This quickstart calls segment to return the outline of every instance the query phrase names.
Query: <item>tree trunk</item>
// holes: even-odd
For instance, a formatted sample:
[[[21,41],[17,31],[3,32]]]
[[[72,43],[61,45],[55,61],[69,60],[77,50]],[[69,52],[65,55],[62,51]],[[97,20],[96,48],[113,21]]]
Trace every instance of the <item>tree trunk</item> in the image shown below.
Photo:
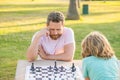
[[[66,19],[71,20],[76,20],[80,19],[79,12],[78,11],[78,7],[76,1],[77,0],[70,0],[69,7]]]

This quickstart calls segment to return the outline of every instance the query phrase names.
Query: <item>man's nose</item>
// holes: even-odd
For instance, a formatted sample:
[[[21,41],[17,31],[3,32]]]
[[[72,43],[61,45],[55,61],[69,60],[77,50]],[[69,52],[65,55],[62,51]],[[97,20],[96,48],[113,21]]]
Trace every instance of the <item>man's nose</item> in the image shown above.
[[[54,30],[54,34],[58,34],[57,30]]]

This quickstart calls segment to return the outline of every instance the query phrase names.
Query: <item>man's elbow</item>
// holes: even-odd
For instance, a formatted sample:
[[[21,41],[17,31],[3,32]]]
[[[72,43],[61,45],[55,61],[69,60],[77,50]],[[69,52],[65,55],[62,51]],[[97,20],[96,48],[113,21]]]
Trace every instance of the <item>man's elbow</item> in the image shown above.
[[[69,62],[73,60],[74,56],[71,52],[71,56],[70,54],[66,54],[66,57],[64,58],[66,61],[70,61]]]
[[[35,61],[35,57],[29,56],[31,55],[27,55],[26,57],[29,62]]]
[[[65,58],[65,61],[70,62],[74,59],[71,57],[67,57],[69,58]]]
[[[27,58],[28,61],[31,62],[35,61],[35,59],[33,58]]]

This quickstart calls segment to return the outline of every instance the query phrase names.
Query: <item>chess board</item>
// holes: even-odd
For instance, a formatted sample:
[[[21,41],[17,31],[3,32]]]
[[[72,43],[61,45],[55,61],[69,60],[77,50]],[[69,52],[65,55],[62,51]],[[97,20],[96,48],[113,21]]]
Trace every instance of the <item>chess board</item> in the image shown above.
[[[76,66],[74,70],[74,72],[72,68],[72,67],[58,66],[57,67],[51,66],[40,66],[34,65],[34,70],[31,70],[31,66],[28,66],[26,67],[25,80],[84,80],[80,78],[83,76],[80,74],[80,72],[79,67]]]

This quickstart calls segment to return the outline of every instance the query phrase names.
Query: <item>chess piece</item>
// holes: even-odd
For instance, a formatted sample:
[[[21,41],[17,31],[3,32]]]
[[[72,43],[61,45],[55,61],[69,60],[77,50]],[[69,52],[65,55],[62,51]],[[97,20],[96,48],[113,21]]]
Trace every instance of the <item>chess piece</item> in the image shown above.
[[[52,72],[52,67],[50,65],[48,68],[49,70],[47,71]]]
[[[60,72],[64,72],[64,67],[62,65],[60,68]]]
[[[58,71],[57,64],[55,60],[54,70],[57,71]]]
[[[54,67],[57,67],[57,64],[55,60],[55,64]]]
[[[74,63],[72,65],[72,72],[75,72],[76,70]]]
[[[33,71],[35,70],[34,65],[34,63],[32,63],[31,68],[30,70]]]

